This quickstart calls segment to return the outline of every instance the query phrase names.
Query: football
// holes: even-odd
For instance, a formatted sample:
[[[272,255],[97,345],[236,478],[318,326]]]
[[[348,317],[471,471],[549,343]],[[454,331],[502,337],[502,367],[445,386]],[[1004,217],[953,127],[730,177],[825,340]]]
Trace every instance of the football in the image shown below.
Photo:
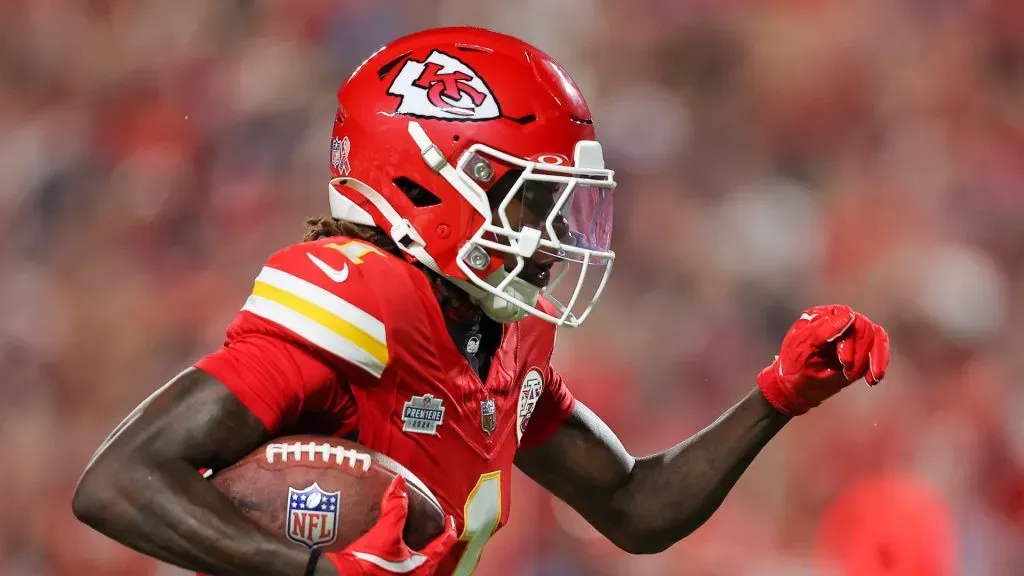
[[[403,534],[405,541],[411,548],[419,550],[443,532],[445,516],[441,506],[426,486],[397,462],[357,443],[333,437],[315,436],[291,436],[274,439],[235,464],[212,475],[209,480],[223,492],[250,518],[265,529],[298,544],[321,547],[329,551],[340,551],[367,532],[378,520],[383,494],[397,474],[401,474],[408,481],[409,513]]]

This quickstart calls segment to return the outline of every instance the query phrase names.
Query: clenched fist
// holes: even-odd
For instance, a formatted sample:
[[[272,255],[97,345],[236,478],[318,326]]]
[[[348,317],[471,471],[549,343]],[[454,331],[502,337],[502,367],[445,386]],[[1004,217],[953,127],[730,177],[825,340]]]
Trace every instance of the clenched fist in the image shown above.
[[[884,378],[890,359],[889,337],[882,327],[845,305],[824,305],[811,308],[803,312],[784,337],[779,356],[758,375],[758,385],[765,398],[778,410],[792,416],[803,414],[851,383],[862,378],[870,385],[876,385]]]

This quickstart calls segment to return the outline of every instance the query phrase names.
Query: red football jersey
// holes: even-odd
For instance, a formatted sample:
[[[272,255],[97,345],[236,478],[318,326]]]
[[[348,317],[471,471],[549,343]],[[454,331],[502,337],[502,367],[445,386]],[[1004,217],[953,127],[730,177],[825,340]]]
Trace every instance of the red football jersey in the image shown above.
[[[450,337],[442,312],[426,275],[412,265],[365,242],[337,237],[293,245],[272,255],[257,278],[252,293],[229,329],[224,347],[195,364],[225,383],[273,434],[310,433],[344,436],[357,430],[359,443],[395,458],[423,481],[448,513],[455,516],[460,540],[437,574],[471,574],[488,539],[508,520],[512,463],[517,450],[543,443],[567,419],[575,400],[550,365],[556,327],[533,317],[503,327],[501,342],[491,362],[486,380],[482,382]],[[492,399],[494,420],[485,423],[481,403]]]

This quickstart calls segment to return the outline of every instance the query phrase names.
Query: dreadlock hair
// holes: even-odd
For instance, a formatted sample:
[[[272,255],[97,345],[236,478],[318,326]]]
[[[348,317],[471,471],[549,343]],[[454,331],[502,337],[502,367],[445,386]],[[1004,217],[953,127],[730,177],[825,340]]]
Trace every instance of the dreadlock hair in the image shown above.
[[[358,224],[346,221],[333,217],[322,217],[310,217],[306,221],[306,230],[303,241],[312,241],[324,238],[343,236],[366,241],[391,254],[402,257],[403,253],[398,248],[390,237],[377,227]]]

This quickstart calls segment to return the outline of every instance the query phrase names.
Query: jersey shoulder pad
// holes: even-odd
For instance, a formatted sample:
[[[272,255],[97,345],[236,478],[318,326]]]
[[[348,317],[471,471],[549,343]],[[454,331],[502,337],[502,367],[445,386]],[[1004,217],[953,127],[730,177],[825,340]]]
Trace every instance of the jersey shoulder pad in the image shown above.
[[[387,259],[398,259],[367,242],[341,237],[336,237],[291,245],[275,253],[269,258],[257,277],[251,294],[244,305],[243,310],[283,328],[287,335],[363,370],[379,379],[389,361],[386,328],[380,306],[367,276],[375,277],[382,267],[391,266]],[[374,274],[367,274],[371,269],[377,269]]]

